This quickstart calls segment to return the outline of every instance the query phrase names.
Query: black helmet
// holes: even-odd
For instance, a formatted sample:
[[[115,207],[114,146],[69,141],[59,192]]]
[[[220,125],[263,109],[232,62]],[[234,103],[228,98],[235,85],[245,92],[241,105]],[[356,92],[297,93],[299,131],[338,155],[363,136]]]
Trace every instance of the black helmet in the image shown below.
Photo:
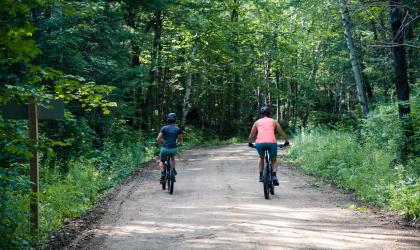
[[[270,110],[268,106],[262,106],[260,110],[260,114],[263,115],[269,116],[270,114]]]
[[[173,122],[176,121],[176,114],[174,113],[169,113],[167,117],[167,121],[169,122]]]

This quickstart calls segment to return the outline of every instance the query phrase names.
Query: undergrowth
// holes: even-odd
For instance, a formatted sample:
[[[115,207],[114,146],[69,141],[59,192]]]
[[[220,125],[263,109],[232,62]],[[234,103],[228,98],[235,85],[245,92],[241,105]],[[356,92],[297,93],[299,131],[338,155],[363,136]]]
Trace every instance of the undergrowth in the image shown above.
[[[159,148],[154,145],[155,133],[147,135],[136,132],[122,123],[116,122],[108,132],[108,136],[98,146],[94,147],[98,136],[81,120],[77,120],[68,116],[64,123],[68,137],[59,141],[53,141],[45,136],[41,135],[48,144],[55,144],[54,148],[40,147],[41,164],[40,169],[40,239],[32,239],[29,229],[29,202],[30,184],[28,176],[28,166],[25,162],[14,164],[13,168],[0,169],[0,212],[1,216],[0,233],[0,249],[26,249],[32,246],[41,245],[45,242],[45,236],[50,232],[59,228],[66,222],[78,217],[89,209],[114,186],[124,180],[144,162],[150,160],[158,154]],[[207,146],[234,143],[239,139],[223,140],[219,139],[215,136],[211,136],[191,127],[187,127],[184,131],[184,144],[181,149],[189,149],[199,145]]]
[[[302,133],[295,141],[290,155],[300,166],[305,172],[319,176],[326,180],[333,182],[340,187],[354,192],[359,199],[365,202],[382,208],[395,210],[400,212],[404,219],[408,220],[419,221],[420,215],[420,182],[417,169],[420,164],[418,156],[412,154],[406,164],[398,163],[398,150],[403,138],[398,120],[397,106],[393,105],[382,105],[372,112],[367,119],[363,120],[360,126],[360,136],[348,129],[341,129],[335,130],[323,128],[317,128],[308,133]]]

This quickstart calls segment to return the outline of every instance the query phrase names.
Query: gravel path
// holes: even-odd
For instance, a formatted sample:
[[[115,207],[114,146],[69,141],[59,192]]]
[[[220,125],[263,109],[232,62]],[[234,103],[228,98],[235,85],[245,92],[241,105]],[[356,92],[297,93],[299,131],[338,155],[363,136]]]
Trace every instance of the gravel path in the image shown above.
[[[135,178],[124,186],[110,203],[107,210],[95,229],[86,232],[67,248],[100,249],[420,249],[420,231],[401,227],[369,211],[363,213],[347,208],[352,202],[349,195],[339,193],[327,185],[314,185],[315,179],[301,174],[292,167],[283,163],[279,169],[280,185],[270,200],[264,200],[262,185],[257,182],[257,156],[255,151],[242,144],[185,151],[177,166],[178,174],[174,194],[170,196],[158,183],[159,172],[157,168],[148,170],[148,178]]]

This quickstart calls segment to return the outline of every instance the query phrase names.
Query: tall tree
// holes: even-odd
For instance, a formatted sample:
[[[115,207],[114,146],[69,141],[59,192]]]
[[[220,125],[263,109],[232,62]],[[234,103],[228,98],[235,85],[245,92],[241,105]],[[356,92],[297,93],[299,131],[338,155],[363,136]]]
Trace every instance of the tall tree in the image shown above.
[[[405,49],[404,45],[404,41],[405,25],[403,21],[403,12],[401,8],[401,0],[390,0],[389,4],[390,8],[391,23],[393,38],[393,42],[395,45],[393,46],[394,60],[395,82],[395,86],[398,99],[398,104],[399,114],[406,139],[402,146],[401,151],[401,155],[404,160],[408,153],[408,141],[413,134],[411,124],[408,119],[408,114],[410,113],[409,96],[409,87],[407,73],[407,62]]]
[[[343,24],[345,32],[345,36],[349,53],[351,63],[357,88],[359,101],[364,115],[368,115],[368,106],[365,89],[365,85],[363,82],[363,78],[361,72],[360,64],[358,60],[357,53],[352,33],[352,22],[349,13],[346,0],[340,0],[340,4],[341,14]]]

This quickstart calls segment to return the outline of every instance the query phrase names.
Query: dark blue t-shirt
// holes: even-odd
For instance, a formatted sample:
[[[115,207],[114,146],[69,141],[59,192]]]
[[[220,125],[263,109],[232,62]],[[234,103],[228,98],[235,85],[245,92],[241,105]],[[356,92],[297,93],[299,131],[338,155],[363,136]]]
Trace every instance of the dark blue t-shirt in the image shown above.
[[[169,125],[167,125],[161,128],[160,132],[162,132],[164,136],[164,142],[163,147],[168,148],[176,148],[177,146],[176,141],[178,137],[179,134],[182,134],[182,130],[175,125],[171,124]]]

